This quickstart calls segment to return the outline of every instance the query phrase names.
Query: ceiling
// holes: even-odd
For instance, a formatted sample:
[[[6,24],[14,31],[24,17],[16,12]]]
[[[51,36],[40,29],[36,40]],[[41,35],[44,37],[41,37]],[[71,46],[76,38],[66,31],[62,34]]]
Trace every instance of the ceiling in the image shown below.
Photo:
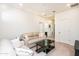
[[[52,13],[53,11],[60,12],[66,9],[67,9],[66,4],[64,3],[27,3],[29,4],[24,4],[23,7],[23,9],[28,10],[29,10],[34,13],[36,13],[40,15],[46,15],[44,16],[49,15],[54,14]]]
[[[54,10],[55,12],[56,10],[56,14],[57,13],[70,9],[66,6],[68,4],[66,3],[25,3],[22,5],[17,4],[19,3],[13,4],[15,3],[11,3],[7,4],[4,4],[7,6],[19,8],[25,11],[29,11],[30,12],[41,16],[45,16],[48,17],[52,15]],[[0,5],[1,5],[1,4],[0,3]]]

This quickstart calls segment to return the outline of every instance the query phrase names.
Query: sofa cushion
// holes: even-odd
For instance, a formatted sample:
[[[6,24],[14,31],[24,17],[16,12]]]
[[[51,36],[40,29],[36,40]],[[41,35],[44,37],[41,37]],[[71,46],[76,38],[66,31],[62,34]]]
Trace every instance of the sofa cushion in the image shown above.
[[[27,49],[19,48],[14,49],[16,50],[17,57],[18,56],[32,56],[33,55],[33,51],[31,49]]]
[[[24,33],[23,36],[25,37],[24,41],[27,46],[31,47],[35,45],[35,43],[39,41],[44,39],[45,38],[44,33],[34,32],[30,32],[32,33]]]
[[[30,40],[29,39],[28,43],[31,44],[35,43],[41,40],[44,40],[44,38],[38,38]]]
[[[39,38],[39,33],[37,32],[33,32],[29,33],[25,33],[24,35],[26,38],[26,39],[30,40],[34,39]]]

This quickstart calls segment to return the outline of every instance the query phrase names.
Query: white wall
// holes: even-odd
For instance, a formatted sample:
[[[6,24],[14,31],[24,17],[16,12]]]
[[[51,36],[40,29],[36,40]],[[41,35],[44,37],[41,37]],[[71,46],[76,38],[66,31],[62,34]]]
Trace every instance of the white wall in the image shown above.
[[[67,11],[65,11],[56,15],[55,27],[56,31],[55,29],[55,35],[56,41],[58,41],[66,43],[73,45],[74,45],[74,41],[77,40],[79,40],[79,8],[74,8],[76,9],[71,9]]]
[[[19,9],[13,8],[9,8],[5,10],[1,10],[0,13],[0,39],[7,38],[5,39],[10,39],[15,38],[15,37],[20,35],[21,34],[29,32],[39,32],[39,19],[36,18],[35,15],[31,14],[33,13],[23,11]]]
[[[1,11],[0,13],[0,36],[1,38],[2,26],[1,15]]]
[[[12,39],[20,35],[21,34],[31,32],[40,32],[41,31],[40,28],[40,22],[45,23],[49,22],[45,20],[45,19],[38,16],[28,11],[25,11],[21,9],[12,7],[4,8],[3,9],[0,7],[1,8],[0,11],[0,39]]]

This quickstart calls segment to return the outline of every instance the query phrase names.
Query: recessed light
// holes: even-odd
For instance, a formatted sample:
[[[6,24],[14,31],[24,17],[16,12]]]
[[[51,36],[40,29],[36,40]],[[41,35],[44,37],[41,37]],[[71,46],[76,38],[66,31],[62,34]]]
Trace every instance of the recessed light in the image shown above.
[[[71,4],[69,2],[66,6],[70,8]]]
[[[21,7],[24,5],[21,3],[18,5]]]

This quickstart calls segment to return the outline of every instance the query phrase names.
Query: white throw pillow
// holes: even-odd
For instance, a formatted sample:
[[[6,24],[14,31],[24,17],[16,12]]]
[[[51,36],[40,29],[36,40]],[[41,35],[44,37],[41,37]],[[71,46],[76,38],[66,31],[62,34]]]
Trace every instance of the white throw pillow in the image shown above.
[[[24,45],[24,42],[19,40],[19,38],[18,38],[11,40],[11,41],[14,48],[18,48]]]
[[[45,37],[44,33],[39,33],[39,37]]]

